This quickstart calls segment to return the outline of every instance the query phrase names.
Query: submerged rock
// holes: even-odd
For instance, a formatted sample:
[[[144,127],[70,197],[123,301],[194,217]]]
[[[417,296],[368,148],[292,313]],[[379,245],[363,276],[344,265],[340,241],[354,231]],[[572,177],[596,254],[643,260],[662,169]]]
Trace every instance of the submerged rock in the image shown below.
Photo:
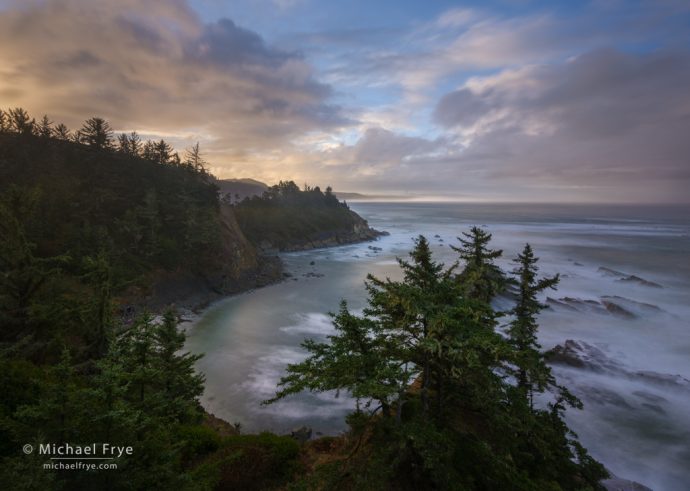
[[[586,368],[595,371],[601,372],[606,370],[613,371],[623,370],[621,365],[617,362],[608,358],[604,352],[595,346],[583,341],[569,340],[565,341],[563,345],[558,345],[551,350],[545,353],[546,358],[549,363],[566,365],[578,368]]]
[[[654,288],[663,288],[663,286],[659,284],[642,278],[634,275],[630,275],[619,279],[617,281],[621,282],[634,283],[643,286]]]
[[[679,374],[667,374],[642,370],[632,370],[621,363],[607,356],[603,350],[586,342],[568,339],[562,345],[558,345],[545,353],[545,358],[550,364],[561,365],[585,369],[600,373],[607,373],[624,377],[637,381],[648,383],[657,386],[665,386],[690,391],[690,381]],[[637,396],[643,398],[647,397],[647,401],[652,403],[665,402],[662,398],[652,399],[656,396],[651,395],[647,396],[646,393],[636,392]]]
[[[623,277],[627,276],[626,273],[621,272],[610,268],[604,267],[599,267],[597,271],[607,276],[618,277]]]
[[[629,319],[633,319],[637,317],[636,315],[617,304],[613,302],[604,299],[601,303],[606,309],[610,313],[618,317]]]
[[[599,267],[598,272],[610,277],[616,277],[618,282],[632,283],[637,284],[643,286],[655,288],[663,288],[663,286],[659,284],[645,279],[635,275],[632,275],[609,268],[605,267]]]

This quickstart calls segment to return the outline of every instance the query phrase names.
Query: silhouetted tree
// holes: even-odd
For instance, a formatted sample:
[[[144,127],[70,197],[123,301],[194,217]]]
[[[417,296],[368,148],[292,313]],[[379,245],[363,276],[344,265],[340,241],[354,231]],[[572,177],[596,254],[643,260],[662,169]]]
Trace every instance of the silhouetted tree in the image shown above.
[[[9,113],[10,130],[17,133],[24,135],[32,134],[35,126],[35,120],[31,119],[26,111],[22,108],[9,109]]]
[[[199,142],[198,142],[189,149],[186,150],[185,157],[185,164],[189,165],[194,169],[201,172],[205,172],[206,170],[207,163],[204,159],[200,150]]]
[[[4,110],[0,109],[0,133],[10,132],[10,120],[9,116]]]
[[[108,149],[112,147],[113,137],[113,131],[109,123],[103,119],[98,117],[94,117],[87,120],[79,131],[78,133],[80,142],[100,150],[104,149]]]
[[[60,140],[68,141],[72,139],[72,136],[70,130],[63,123],[59,123],[54,130],[54,137]]]
[[[44,115],[40,122],[37,126],[37,132],[39,137],[46,138],[50,138],[53,136],[53,132],[52,123],[49,119],[47,115]]]

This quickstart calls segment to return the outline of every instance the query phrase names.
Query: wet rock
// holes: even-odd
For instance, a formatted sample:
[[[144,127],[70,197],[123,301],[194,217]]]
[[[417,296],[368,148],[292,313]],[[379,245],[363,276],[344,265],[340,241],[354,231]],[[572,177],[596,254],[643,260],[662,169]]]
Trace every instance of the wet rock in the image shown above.
[[[545,353],[547,361],[552,364],[557,364],[566,365],[578,368],[585,368],[599,372],[607,370],[617,371],[621,370],[621,366],[616,362],[607,357],[602,350],[584,341],[566,340],[563,345],[558,345],[551,350]]]
[[[659,284],[642,278],[634,275],[630,275],[619,279],[616,281],[621,282],[632,283],[637,284],[643,286],[654,288],[663,288],[663,286]]]
[[[588,402],[604,405],[609,405],[632,410],[633,408],[621,395],[611,390],[602,387],[592,386],[581,386],[579,389],[586,395]]]
[[[637,315],[654,314],[662,312],[664,310],[653,304],[641,302],[618,296],[601,296],[602,302],[607,301],[622,306],[626,310]]]
[[[636,318],[636,315],[617,304],[611,301],[603,300],[602,303],[608,312],[618,317],[626,319],[632,319]]]
[[[630,275],[626,273],[604,267],[599,267],[598,272],[610,277],[614,277],[618,278],[616,281],[628,283],[632,283],[644,286],[655,288],[663,288],[663,286],[659,284],[645,279],[635,275]]]
[[[635,378],[658,385],[662,385],[677,388],[690,390],[690,381],[680,375],[665,374],[652,371],[637,371],[632,374]]]
[[[575,307],[563,301],[560,301],[551,297],[547,297],[546,305],[556,310],[560,309],[578,312],[579,310]]]
[[[311,439],[312,435],[312,429],[303,425],[302,427],[292,430],[290,436],[294,439],[300,443],[305,443]]]
[[[545,353],[545,358],[550,364],[561,365],[590,370],[594,372],[612,374],[657,386],[665,386],[690,392],[690,381],[679,374],[667,374],[650,371],[634,371],[606,355],[603,350],[584,341],[566,340],[563,345],[558,345]],[[648,399],[648,402],[655,403],[659,400]],[[634,393],[639,397],[645,398],[639,393]]]
[[[607,276],[616,277],[623,277],[627,276],[626,273],[621,272],[610,268],[604,267],[599,267],[597,271]]]

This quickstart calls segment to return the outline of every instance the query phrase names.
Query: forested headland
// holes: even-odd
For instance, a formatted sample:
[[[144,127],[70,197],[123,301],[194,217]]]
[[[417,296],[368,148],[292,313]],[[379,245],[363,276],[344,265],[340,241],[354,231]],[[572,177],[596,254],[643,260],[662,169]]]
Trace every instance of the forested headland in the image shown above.
[[[476,227],[459,238],[457,263],[446,267],[433,259],[426,238],[419,236],[408,260],[399,260],[405,277],[400,281],[368,277],[369,304],[362,315],[354,315],[344,302],[332,319],[337,332],[325,342],[304,341],[309,358],[288,368],[275,397],[281,399],[301,391],[344,391],[356,400],[356,410],[348,417],[349,433],[300,443],[285,435],[241,435],[240,428],[206,414],[199,403],[205,380],[193,367],[198,356],[183,352],[184,339],[175,310],[163,308],[185,292],[174,284],[215,290],[222,295],[278,278],[281,270],[268,271],[260,249],[290,249],[331,245],[375,237],[377,233],[327,190],[282,181],[261,196],[238,201],[220,195],[197,144],[180,156],[166,141],[142,142],[137,133],[115,135],[106,120],[91,117],[77,132],[43,118],[37,122],[20,108],[0,112],[0,391],[0,481],[6,489],[324,489],[595,490],[607,471],[588,455],[564,422],[563,412],[582,404],[553,377],[537,342],[540,291],[557,286],[558,277],[538,277],[537,259],[528,245],[516,257],[515,270],[505,273],[493,263],[503,252],[490,249],[490,234]],[[21,449],[47,442],[85,445],[95,441],[134,447],[134,453],[116,458],[117,470],[81,472],[44,468],[47,458]],[[510,311],[496,311],[491,300],[508,291],[515,305]]]

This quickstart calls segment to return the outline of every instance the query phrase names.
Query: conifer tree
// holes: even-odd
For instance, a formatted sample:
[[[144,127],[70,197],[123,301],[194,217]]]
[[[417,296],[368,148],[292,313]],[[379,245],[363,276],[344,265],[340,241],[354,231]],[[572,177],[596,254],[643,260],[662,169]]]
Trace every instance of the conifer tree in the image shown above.
[[[50,120],[47,115],[44,115],[37,127],[37,132],[40,137],[47,139],[53,137],[53,129],[52,124],[53,124]]]
[[[458,277],[468,297],[486,302],[490,302],[496,294],[502,290],[505,282],[503,272],[492,262],[502,255],[502,250],[493,250],[487,248],[492,236],[475,225],[469,233],[463,232],[462,235],[466,238],[458,237],[460,246],[450,246],[454,251],[458,252],[460,257],[465,262],[464,268]]]
[[[195,371],[194,365],[202,356],[182,352],[186,335],[178,330],[178,323],[174,310],[166,310],[162,322],[154,329],[154,336],[158,347],[157,366],[158,371],[161,375],[161,389],[167,402],[166,412],[178,421],[186,421],[193,417],[197,409],[197,400],[203,392],[204,384],[204,377]]]
[[[72,137],[70,130],[63,123],[59,123],[54,130],[54,135],[57,139],[65,141],[71,141]]]
[[[8,113],[9,119],[10,130],[21,135],[28,135],[33,134],[35,126],[35,120],[31,119],[28,113],[23,108],[19,108],[10,109]]]
[[[189,166],[195,170],[199,172],[205,172],[208,164],[203,157],[202,153],[201,153],[199,144],[198,142],[185,152],[185,164]]]
[[[78,133],[79,141],[96,149],[102,150],[111,148],[113,139],[113,131],[109,123],[101,117],[93,117],[85,121]]]
[[[5,133],[10,131],[10,127],[9,116],[4,110],[0,109],[0,133]]]
[[[553,383],[553,379],[550,369],[546,364],[537,339],[538,324],[536,318],[540,311],[546,307],[537,298],[538,294],[547,289],[554,289],[559,281],[559,275],[537,279],[538,265],[538,259],[534,254],[530,245],[526,244],[522,252],[515,261],[517,267],[513,272],[517,279],[519,288],[517,304],[513,310],[514,318],[510,324],[508,332],[515,356],[517,386],[524,392],[528,399],[531,408],[534,391],[541,392],[549,385]]]

